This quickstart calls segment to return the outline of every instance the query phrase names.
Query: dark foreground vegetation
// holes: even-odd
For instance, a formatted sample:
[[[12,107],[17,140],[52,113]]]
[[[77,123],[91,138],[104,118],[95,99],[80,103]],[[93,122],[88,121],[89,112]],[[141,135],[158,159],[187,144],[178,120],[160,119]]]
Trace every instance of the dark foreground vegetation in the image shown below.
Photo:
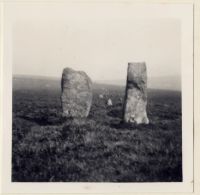
[[[93,103],[89,117],[85,120],[63,120],[61,116],[60,91],[59,85],[48,85],[43,83],[37,86],[34,82],[28,87],[20,87],[14,84],[13,95],[13,126],[12,169],[12,181],[17,182],[125,182],[161,182],[182,181],[182,160],[181,105],[181,92],[156,90],[148,90],[148,114],[150,121],[150,125],[141,125],[137,126],[121,124],[121,120],[124,88],[115,86],[97,85],[94,86],[94,92]],[[113,102],[113,106],[107,107],[106,102],[107,98],[111,98]],[[104,94],[104,99],[100,99],[98,94]]]

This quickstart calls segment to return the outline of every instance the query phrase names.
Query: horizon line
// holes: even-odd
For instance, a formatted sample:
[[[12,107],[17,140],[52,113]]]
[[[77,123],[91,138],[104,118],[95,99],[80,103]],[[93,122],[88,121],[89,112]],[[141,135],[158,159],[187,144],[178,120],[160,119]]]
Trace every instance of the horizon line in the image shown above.
[[[24,77],[42,77],[46,78],[59,79],[63,76],[61,74],[60,78],[59,76],[54,76],[40,75],[24,74],[12,74],[12,77],[21,77],[19,76]],[[164,77],[162,78],[168,77],[172,77],[181,78],[181,75],[168,75],[164,76],[152,76],[148,78],[160,78]],[[112,79],[108,80],[110,79],[106,79],[100,80],[101,79],[96,79],[93,81],[107,81],[120,80],[126,80],[126,76],[124,79],[123,78],[117,79]]]

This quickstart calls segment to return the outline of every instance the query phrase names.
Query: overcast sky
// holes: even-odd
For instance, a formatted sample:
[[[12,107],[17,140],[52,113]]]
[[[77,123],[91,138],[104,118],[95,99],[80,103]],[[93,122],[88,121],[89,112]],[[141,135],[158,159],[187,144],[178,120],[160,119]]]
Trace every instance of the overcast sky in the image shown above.
[[[180,76],[181,69],[180,54],[181,42],[180,38],[181,28],[179,20],[171,18],[155,17],[149,17],[154,10],[148,13],[147,9],[143,9],[127,6],[66,6],[62,4],[57,4],[48,6],[41,4],[36,4],[32,5],[20,5],[15,7],[13,14],[15,17],[15,21],[12,32],[13,54],[13,74],[38,75],[60,77],[64,67],[70,67],[77,70],[83,70],[94,80],[109,80],[124,79],[126,76],[127,66],[128,62],[146,62],[148,74],[149,77],[172,76]]]

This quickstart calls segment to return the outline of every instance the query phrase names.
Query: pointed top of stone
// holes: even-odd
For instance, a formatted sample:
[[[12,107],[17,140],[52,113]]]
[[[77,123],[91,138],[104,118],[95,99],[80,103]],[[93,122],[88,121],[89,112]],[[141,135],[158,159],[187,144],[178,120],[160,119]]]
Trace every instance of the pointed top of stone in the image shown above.
[[[63,74],[70,73],[78,73],[76,72],[83,74],[87,74],[83,71],[77,71],[71,68],[67,67],[63,69]]]
[[[84,71],[80,70],[75,70],[71,68],[67,67],[63,69],[62,77],[67,77],[72,74],[76,74],[77,75],[78,74],[84,76],[82,77],[86,77],[89,82],[89,84],[93,82],[92,81],[91,79]]]

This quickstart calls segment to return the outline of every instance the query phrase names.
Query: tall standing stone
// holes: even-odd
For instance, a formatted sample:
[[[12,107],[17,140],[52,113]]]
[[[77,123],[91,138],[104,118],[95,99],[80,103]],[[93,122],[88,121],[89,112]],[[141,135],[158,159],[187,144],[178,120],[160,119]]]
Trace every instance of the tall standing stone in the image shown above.
[[[146,64],[143,62],[139,63],[128,63],[127,82],[126,86],[126,90],[124,106],[124,110],[123,121],[126,123],[144,124],[148,124],[149,122],[146,111],[147,101],[147,79]]]
[[[70,68],[66,68],[63,70],[62,77],[61,86],[62,90],[61,101],[62,104],[63,116],[67,118],[84,118],[88,116],[91,107],[92,101],[92,82],[85,72],[81,71],[76,71]]]

